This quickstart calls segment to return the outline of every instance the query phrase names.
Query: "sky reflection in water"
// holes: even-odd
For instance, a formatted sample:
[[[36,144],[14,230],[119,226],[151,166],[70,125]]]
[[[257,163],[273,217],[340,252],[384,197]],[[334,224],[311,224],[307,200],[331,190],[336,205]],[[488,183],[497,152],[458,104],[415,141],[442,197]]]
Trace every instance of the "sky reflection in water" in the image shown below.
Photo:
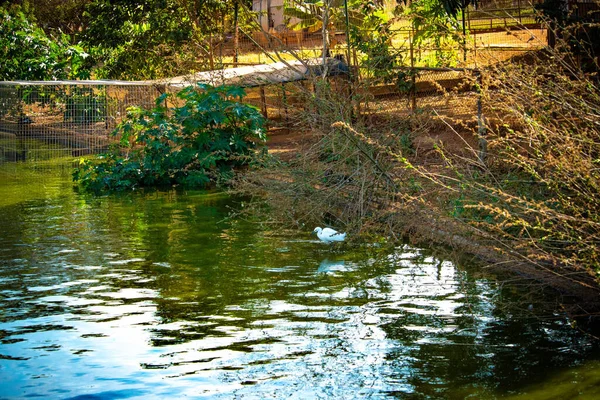
[[[518,396],[522,392],[543,399],[560,389],[563,397],[581,391],[583,398],[594,398],[598,393],[597,345],[568,326],[568,321],[546,314],[520,313],[506,304],[528,298],[526,293],[494,283],[432,256],[429,252],[407,246],[385,253],[373,247],[328,246],[320,243],[307,232],[263,230],[257,223],[226,217],[236,201],[217,194],[171,192],[100,197],[79,196],[67,185],[59,185],[44,197],[9,203],[0,212],[0,398],[42,397],[47,398],[180,398],[361,398],[492,398]],[[552,381],[552,392],[543,389]]]

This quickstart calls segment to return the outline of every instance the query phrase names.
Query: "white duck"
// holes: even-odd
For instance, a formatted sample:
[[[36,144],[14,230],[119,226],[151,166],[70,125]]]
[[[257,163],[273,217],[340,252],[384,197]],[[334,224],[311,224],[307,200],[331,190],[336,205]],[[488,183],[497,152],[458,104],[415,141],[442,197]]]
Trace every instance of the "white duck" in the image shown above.
[[[347,233],[340,233],[335,230],[330,228],[326,228],[316,227],[313,232],[316,233],[318,238],[325,243],[340,242],[344,241]]]

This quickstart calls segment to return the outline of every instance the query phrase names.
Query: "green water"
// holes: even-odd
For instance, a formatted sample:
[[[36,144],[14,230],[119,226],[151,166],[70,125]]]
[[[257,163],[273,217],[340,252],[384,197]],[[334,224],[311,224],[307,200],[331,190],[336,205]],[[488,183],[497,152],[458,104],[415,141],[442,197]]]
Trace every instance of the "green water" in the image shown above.
[[[167,191],[95,197],[74,192],[67,171],[25,171],[14,166],[0,175],[0,398],[114,399],[118,398],[321,399],[387,398],[418,399],[510,398],[521,399],[594,399],[600,396],[600,355],[597,342],[571,327],[558,308],[551,307],[558,299],[542,297],[538,287],[498,282],[466,267],[433,256],[433,251],[404,245],[388,251],[371,246],[327,246],[315,240],[310,226],[304,231],[270,229],[251,219],[231,217],[242,201],[219,193]]]

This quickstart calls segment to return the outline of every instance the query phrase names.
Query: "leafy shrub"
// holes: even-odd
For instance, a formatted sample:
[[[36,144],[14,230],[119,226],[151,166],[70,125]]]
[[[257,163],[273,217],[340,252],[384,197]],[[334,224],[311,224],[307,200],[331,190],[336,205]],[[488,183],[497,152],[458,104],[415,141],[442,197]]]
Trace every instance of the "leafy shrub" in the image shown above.
[[[120,145],[116,145],[97,160],[82,160],[72,176],[81,187],[92,191],[133,189],[139,187],[181,185],[187,187],[203,188],[210,183],[225,181],[233,175],[233,168],[244,165],[251,160],[252,150],[258,142],[265,140],[264,118],[256,108],[240,102],[245,94],[243,89],[235,87],[213,87],[201,84],[196,87],[189,87],[175,94],[164,94],[157,98],[155,107],[151,110],[145,110],[138,107],[130,108],[126,120],[119,125],[113,134],[120,137]],[[167,108],[167,100],[174,104],[184,104],[178,107]]]
[[[33,22],[29,21],[19,7],[11,11],[0,7],[0,60],[0,80],[51,80],[73,78],[89,78],[89,72],[84,66],[84,61],[87,55],[80,46],[69,44],[69,37],[63,34],[52,37],[47,36],[45,32]]]
[[[103,0],[87,1],[83,18],[85,22],[85,28],[79,36],[90,52],[97,78],[106,79],[124,79],[128,80],[151,79],[189,73],[191,69],[197,69],[196,60],[208,59],[208,57],[196,57],[199,51],[207,54],[206,45],[203,39],[207,29],[212,27],[211,19],[203,17],[202,13],[208,10],[218,13],[223,6],[221,1],[184,2],[177,0],[131,0],[125,1]]]

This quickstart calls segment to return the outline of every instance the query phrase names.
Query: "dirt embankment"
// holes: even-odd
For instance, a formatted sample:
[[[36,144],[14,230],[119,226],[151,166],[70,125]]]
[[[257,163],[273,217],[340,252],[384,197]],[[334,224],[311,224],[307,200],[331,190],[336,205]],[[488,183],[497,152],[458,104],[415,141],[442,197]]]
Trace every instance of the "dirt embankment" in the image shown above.
[[[558,291],[560,305],[573,316],[591,316],[600,314],[600,290],[595,278],[584,269],[562,268],[538,262],[532,262],[532,258],[525,257],[511,246],[457,218],[448,215],[446,210],[430,208],[425,200],[408,202],[397,201],[386,206],[390,208],[384,220],[380,218],[371,218],[369,229],[373,229],[373,223],[384,223],[393,228],[397,239],[407,239],[413,243],[429,246],[434,243],[442,246],[457,254],[469,255],[487,270],[511,274],[519,279],[541,283]],[[458,134],[455,130],[441,123],[427,134],[411,138],[412,152],[410,157],[412,164],[433,171],[442,170],[446,167],[439,157],[439,148],[443,147],[447,152],[454,154],[478,152],[478,139],[472,134]],[[269,133],[267,144],[269,153],[293,168],[297,165],[311,164],[309,153],[314,152],[319,142],[323,140],[323,134],[311,131],[280,129]],[[282,195],[281,181],[291,182],[296,178],[287,175],[289,170],[284,171],[279,176],[275,170],[268,169],[260,184],[267,186],[274,180],[281,180],[273,186],[277,197]],[[294,207],[301,208],[303,194],[294,193]],[[311,211],[326,217],[329,213],[325,210],[315,210],[314,205]],[[371,216],[376,212],[366,210],[363,214]],[[371,201],[370,206],[376,208],[378,201]],[[464,131],[473,132],[473,125]],[[364,227],[359,227],[357,233],[362,233]]]

